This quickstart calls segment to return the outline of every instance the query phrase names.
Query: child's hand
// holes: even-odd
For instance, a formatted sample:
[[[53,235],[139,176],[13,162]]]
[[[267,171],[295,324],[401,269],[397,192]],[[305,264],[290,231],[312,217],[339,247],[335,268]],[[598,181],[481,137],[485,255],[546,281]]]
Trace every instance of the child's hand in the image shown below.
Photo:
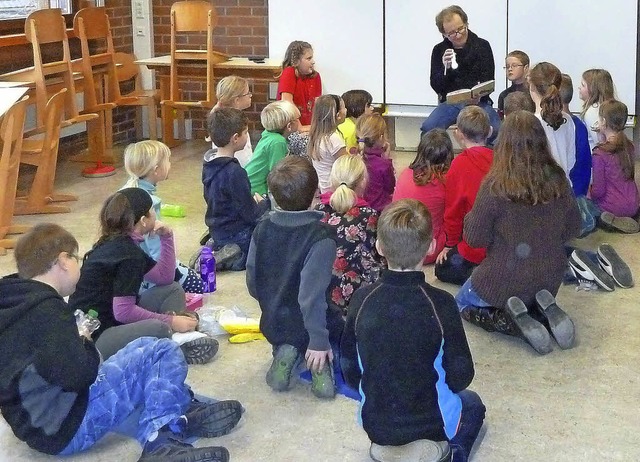
[[[181,316],[173,315],[171,321],[171,329],[175,332],[190,332],[195,330],[198,324],[198,320],[192,317],[185,316]]]
[[[258,193],[254,193],[254,195],[253,197],[256,203],[259,203],[264,200],[264,197]]]
[[[153,233],[158,236],[162,236],[171,234],[172,232],[171,228],[167,225],[159,220],[156,220],[154,228]]]
[[[389,159],[390,157],[391,146],[389,142],[385,140],[383,146],[383,157]]]
[[[440,264],[444,263],[447,259],[447,255],[448,253],[451,249],[451,247],[444,247],[436,259],[436,264]]]
[[[309,370],[318,372],[322,370],[328,360],[330,363],[333,359],[333,353],[331,349],[324,351],[309,350],[309,348],[306,352],[305,357],[306,363]]]

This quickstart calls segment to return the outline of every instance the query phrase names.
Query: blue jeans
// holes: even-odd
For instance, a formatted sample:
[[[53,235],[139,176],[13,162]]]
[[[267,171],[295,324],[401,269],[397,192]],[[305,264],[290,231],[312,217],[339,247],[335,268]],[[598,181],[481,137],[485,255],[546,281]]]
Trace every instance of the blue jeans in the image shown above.
[[[580,237],[583,237],[595,229],[598,219],[602,213],[602,210],[591,200],[584,196],[577,196],[576,199],[582,220]]]
[[[145,444],[154,433],[164,426],[176,422],[186,411],[191,399],[188,387],[184,383],[187,373],[187,366],[182,352],[178,344],[172,340],[143,337],[130,343],[101,365],[95,382],[90,386],[89,393],[88,406],[83,420],[75,435],[68,445],[60,454],[68,455],[84,451],[93,445],[108,432],[116,430],[132,413],[139,412],[136,438],[141,445]]]
[[[456,295],[455,300],[458,306],[460,312],[462,312],[465,308],[470,306],[481,307],[488,307],[493,306],[486,302],[480,297],[472,286],[470,277],[462,286]]]
[[[431,113],[423,123],[421,127],[421,132],[423,134],[434,128],[441,128],[445,130],[455,123],[459,113],[467,105],[463,104],[454,104],[440,103]],[[478,106],[486,112],[489,118],[490,124],[493,130],[491,135],[487,141],[487,145],[492,146],[498,134],[501,122],[498,114],[494,108],[488,102],[479,102]]]
[[[469,390],[464,390],[458,393],[462,403],[462,409],[460,421],[456,434],[449,442],[453,452],[453,461],[458,462],[466,462],[483,424],[486,412],[486,408],[478,394]]]

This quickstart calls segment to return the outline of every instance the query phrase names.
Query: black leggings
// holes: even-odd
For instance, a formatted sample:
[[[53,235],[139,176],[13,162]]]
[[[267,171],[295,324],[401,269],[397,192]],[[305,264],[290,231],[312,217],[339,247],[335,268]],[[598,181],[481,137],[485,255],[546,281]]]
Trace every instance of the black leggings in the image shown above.
[[[462,286],[470,276],[474,268],[478,265],[467,260],[458,253],[457,245],[448,252],[446,261],[440,264],[435,265],[435,275],[440,281]]]

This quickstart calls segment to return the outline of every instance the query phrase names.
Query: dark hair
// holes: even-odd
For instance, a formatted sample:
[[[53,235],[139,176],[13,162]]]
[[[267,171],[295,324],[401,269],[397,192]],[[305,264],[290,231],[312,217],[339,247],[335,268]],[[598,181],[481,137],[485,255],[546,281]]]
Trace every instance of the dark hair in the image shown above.
[[[574,89],[571,77],[567,74],[561,73],[562,79],[561,85],[559,90],[562,102],[567,105],[571,102],[573,97]]]
[[[484,143],[491,133],[491,125],[487,113],[478,106],[470,105],[462,109],[458,115],[456,122],[458,130],[468,139],[476,143]]]
[[[402,269],[410,269],[416,267],[424,258],[429,248],[432,237],[432,221],[430,213],[426,206],[416,199],[401,199],[385,207],[379,218],[377,227],[378,239],[384,255],[389,263],[389,266]]]
[[[563,106],[559,90],[562,83],[562,76],[560,70],[553,64],[546,62],[540,62],[533,67],[529,73],[529,79],[530,87],[534,89],[541,97],[541,116],[544,121],[551,126],[554,130],[558,130],[560,126],[566,122],[566,120],[562,112]]]
[[[139,188],[126,188],[143,192],[149,200],[147,210],[143,216],[140,212],[136,212],[131,202],[123,192],[119,191],[108,197],[104,203],[100,212],[100,216],[101,236],[93,247],[94,249],[103,243],[119,236],[129,235],[133,230],[140,218],[147,215],[152,206],[152,200],[147,192]]]
[[[624,103],[614,100],[608,100],[601,103],[599,109],[599,116],[604,120],[607,127],[616,132],[613,136],[608,139],[603,143],[598,144],[599,148],[617,157],[625,179],[630,180],[634,180],[634,158],[633,145],[628,139],[624,133],[624,129],[627,121],[628,113],[627,107]]]
[[[288,211],[299,211],[308,209],[311,205],[318,186],[318,177],[315,169],[309,160],[303,157],[297,156],[287,156],[277,163],[268,175],[267,180],[268,188],[273,196],[276,203],[281,209]]]
[[[65,252],[69,254],[75,254],[78,250],[78,243],[74,236],[65,229],[56,224],[48,223],[42,223],[36,225],[19,239],[16,244],[14,254],[19,276],[23,278],[28,279],[44,274],[52,268],[58,257],[61,252]]]
[[[456,5],[452,5],[445,8],[438,13],[435,18],[435,22],[437,27],[441,34],[444,34],[444,29],[443,25],[444,21],[448,20],[454,15],[459,15],[462,21],[466,25],[468,22],[468,16],[460,6]]]
[[[357,118],[364,113],[367,106],[371,105],[373,100],[371,94],[365,90],[356,89],[345,92],[342,96],[347,112],[347,117],[352,117]]]
[[[564,171],[554,159],[551,153],[545,131],[539,119],[532,113],[521,110],[508,115],[504,120],[501,126],[495,147],[492,165],[484,180],[491,194],[514,202],[534,205],[542,203],[547,203],[571,193],[570,186]]]
[[[520,110],[524,110],[535,114],[536,107],[534,102],[529,93],[521,91],[516,91],[507,95],[504,101],[504,117],[516,111]]]
[[[244,112],[238,109],[232,108],[221,107],[212,110],[207,117],[207,126],[209,136],[215,145],[219,147],[223,147],[228,145],[232,137],[236,134],[241,134],[248,125],[248,119]]]
[[[453,146],[450,138],[445,129],[435,128],[422,135],[417,151],[416,157],[408,167],[413,170],[413,178],[414,182],[417,186],[421,186],[425,185],[434,179],[443,180],[453,158]]]

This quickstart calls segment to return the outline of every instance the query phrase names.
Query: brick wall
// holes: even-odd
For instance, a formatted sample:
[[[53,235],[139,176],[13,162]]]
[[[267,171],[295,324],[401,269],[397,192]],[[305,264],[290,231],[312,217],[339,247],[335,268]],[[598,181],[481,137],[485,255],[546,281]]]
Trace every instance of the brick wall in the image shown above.
[[[235,56],[268,56],[268,0],[216,0],[210,3],[215,4],[219,22],[214,30],[214,46],[216,50]],[[153,0],[155,56],[170,54],[170,13],[171,5],[177,0]],[[256,131],[261,129],[259,118],[260,112],[267,103],[268,87],[267,83],[256,83],[250,82],[250,89],[253,93],[252,106],[246,112],[250,120],[250,129],[255,137]],[[203,138],[206,134],[206,111],[200,110],[192,110],[186,117],[192,119],[194,133],[194,137]],[[185,91],[184,98],[188,100],[200,100],[204,98],[205,92],[205,82],[193,81],[180,87]],[[189,38],[189,43],[204,43],[205,36],[193,36]]]

